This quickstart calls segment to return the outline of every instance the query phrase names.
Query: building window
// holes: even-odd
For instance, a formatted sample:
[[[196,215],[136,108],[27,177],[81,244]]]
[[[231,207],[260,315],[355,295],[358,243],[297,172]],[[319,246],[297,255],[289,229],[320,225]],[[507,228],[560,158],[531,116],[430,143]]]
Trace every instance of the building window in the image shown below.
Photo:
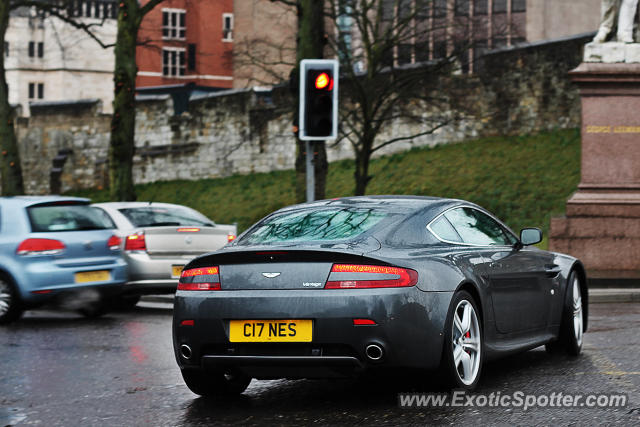
[[[469,14],[469,0],[455,0],[455,15],[458,16],[468,16]]]
[[[340,58],[344,60],[351,58],[352,50],[352,36],[353,14],[353,0],[340,0],[338,4],[338,16],[336,21],[336,25],[338,30],[338,49]]]
[[[437,18],[442,18],[447,16],[447,0],[435,0],[433,4],[434,4],[434,17]]]
[[[189,71],[195,71],[196,69],[196,44],[189,44],[188,47],[187,63],[187,67]]]
[[[185,74],[186,63],[185,60],[185,49],[177,48],[163,48],[163,76],[173,77],[174,76],[184,76]]]
[[[526,0],[511,0],[511,12],[514,13],[522,12],[526,12]]]
[[[30,57],[34,57],[35,55],[35,42],[31,41],[30,41],[28,45],[28,56]]]
[[[492,8],[493,13],[506,13],[507,11],[507,0],[493,0],[493,10]]]
[[[488,0],[475,0],[474,3],[474,14],[475,16],[486,15],[488,14]]]
[[[44,84],[42,83],[36,83],[30,82],[28,85],[28,98],[31,100],[36,99],[36,88],[37,90],[37,98],[40,99],[44,99]]]
[[[492,48],[494,49],[498,49],[503,48],[507,46],[507,38],[503,35],[497,35],[492,38]]]
[[[233,14],[229,13],[224,13],[223,16],[223,41],[232,41],[233,39]]]
[[[44,43],[42,42],[38,42],[37,45],[37,53],[39,58],[43,58],[44,54]]]
[[[162,9],[163,23],[162,29],[163,33],[163,38],[170,39],[184,39],[186,34],[186,11],[181,9]]]
[[[5,41],[4,44],[4,55],[5,57],[9,57],[9,42]]]

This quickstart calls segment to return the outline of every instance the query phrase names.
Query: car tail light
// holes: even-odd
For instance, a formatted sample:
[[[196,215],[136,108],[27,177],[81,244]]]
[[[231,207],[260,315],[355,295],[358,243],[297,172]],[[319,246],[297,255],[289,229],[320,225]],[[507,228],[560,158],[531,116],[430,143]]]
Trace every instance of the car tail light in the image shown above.
[[[130,251],[146,251],[146,245],[145,236],[143,232],[137,232],[137,233],[130,235],[126,237],[125,246],[125,250]]]
[[[109,249],[114,251],[119,249],[121,242],[122,244],[122,239],[118,236],[114,235],[109,238],[109,239],[107,243],[107,246]]]
[[[21,242],[17,249],[16,253],[19,255],[53,255],[60,254],[65,248],[65,244],[55,239],[30,238]]]
[[[353,320],[353,325],[356,326],[373,326],[377,325],[375,321],[370,319],[360,318],[356,318],[354,319]]]
[[[229,242],[231,242],[235,240],[237,236],[235,234],[229,233],[227,236],[228,243]]]
[[[326,289],[349,289],[410,287],[415,285],[418,280],[418,275],[416,271],[411,269],[385,266],[363,265],[339,264],[334,264],[330,273],[341,273],[340,280],[332,280],[331,274],[325,286]]]
[[[184,270],[182,271],[177,290],[194,291],[201,291],[220,290],[221,288],[219,277],[219,268],[215,266],[213,267],[206,267]]]

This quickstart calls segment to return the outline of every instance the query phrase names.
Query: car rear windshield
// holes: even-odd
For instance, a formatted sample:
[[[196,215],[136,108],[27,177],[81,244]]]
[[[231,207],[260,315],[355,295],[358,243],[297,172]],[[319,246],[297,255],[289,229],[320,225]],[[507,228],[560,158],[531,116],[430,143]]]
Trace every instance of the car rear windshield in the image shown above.
[[[33,206],[27,208],[28,215],[31,223],[32,232],[50,232],[73,231],[89,230],[110,229],[114,226],[102,216],[99,213],[96,209],[84,204],[64,204],[41,205]]]
[[[371,229],[375,225],[387,216],[386,212],[369,209],[343,208],[336,208],[332,209],[309,210],[285,212],[271,216],[259,223],[240,239],[236,244],[242,245],[263,244],[282,242],[332,241],[352,239]]]
[[[124,208],[118,210],[136,227],[173,226],[214,226],[213,222],[203,215],[193,210],[182,207],[159,207],[150,206],[148,207]]]

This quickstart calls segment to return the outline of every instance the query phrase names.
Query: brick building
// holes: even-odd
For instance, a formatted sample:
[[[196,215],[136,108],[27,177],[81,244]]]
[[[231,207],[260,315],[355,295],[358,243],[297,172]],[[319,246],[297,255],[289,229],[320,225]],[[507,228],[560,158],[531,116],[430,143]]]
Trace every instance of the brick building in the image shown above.
[[[143,20],[139,33],[140,46],[137,51],[138,75],[136,83],[138,87],[177,85],[186,83],[217,88],[231,88],[233,84],[232,52],[234,37],[234,23],[233,0],[206,1],[202,0],[166,0],[150,12]]]

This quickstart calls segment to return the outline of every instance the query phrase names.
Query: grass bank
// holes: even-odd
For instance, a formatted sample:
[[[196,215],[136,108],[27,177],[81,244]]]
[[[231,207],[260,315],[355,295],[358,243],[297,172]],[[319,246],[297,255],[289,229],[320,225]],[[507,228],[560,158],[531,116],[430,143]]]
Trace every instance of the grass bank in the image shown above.
[[[538,226],[548,233],[550,216],[563,213],[566,199],[577,187],[580,175],[580,136],[578,130],[570,129],[523,136],[486,138],[431,148],[421,148],[372,160],[370,169],[373,177],[367,189],[367,194],[393,194],[424,195],[459,198],[474,202],[493,212],[516,231],[525,226]],[[139,200],[176,203],[191,206],[219,223],[238,223],[239,230],[243,230],[268,213],[295,202],[293,170],[197,181],[166,181],[135,186]],[[330,164],[326,196],[330,198],[353,195],[353,175],[354,170],[352,161],[341,161]],[[98,201],[106,201],[109,195],[103,190],[85,190],[72,193]]]

